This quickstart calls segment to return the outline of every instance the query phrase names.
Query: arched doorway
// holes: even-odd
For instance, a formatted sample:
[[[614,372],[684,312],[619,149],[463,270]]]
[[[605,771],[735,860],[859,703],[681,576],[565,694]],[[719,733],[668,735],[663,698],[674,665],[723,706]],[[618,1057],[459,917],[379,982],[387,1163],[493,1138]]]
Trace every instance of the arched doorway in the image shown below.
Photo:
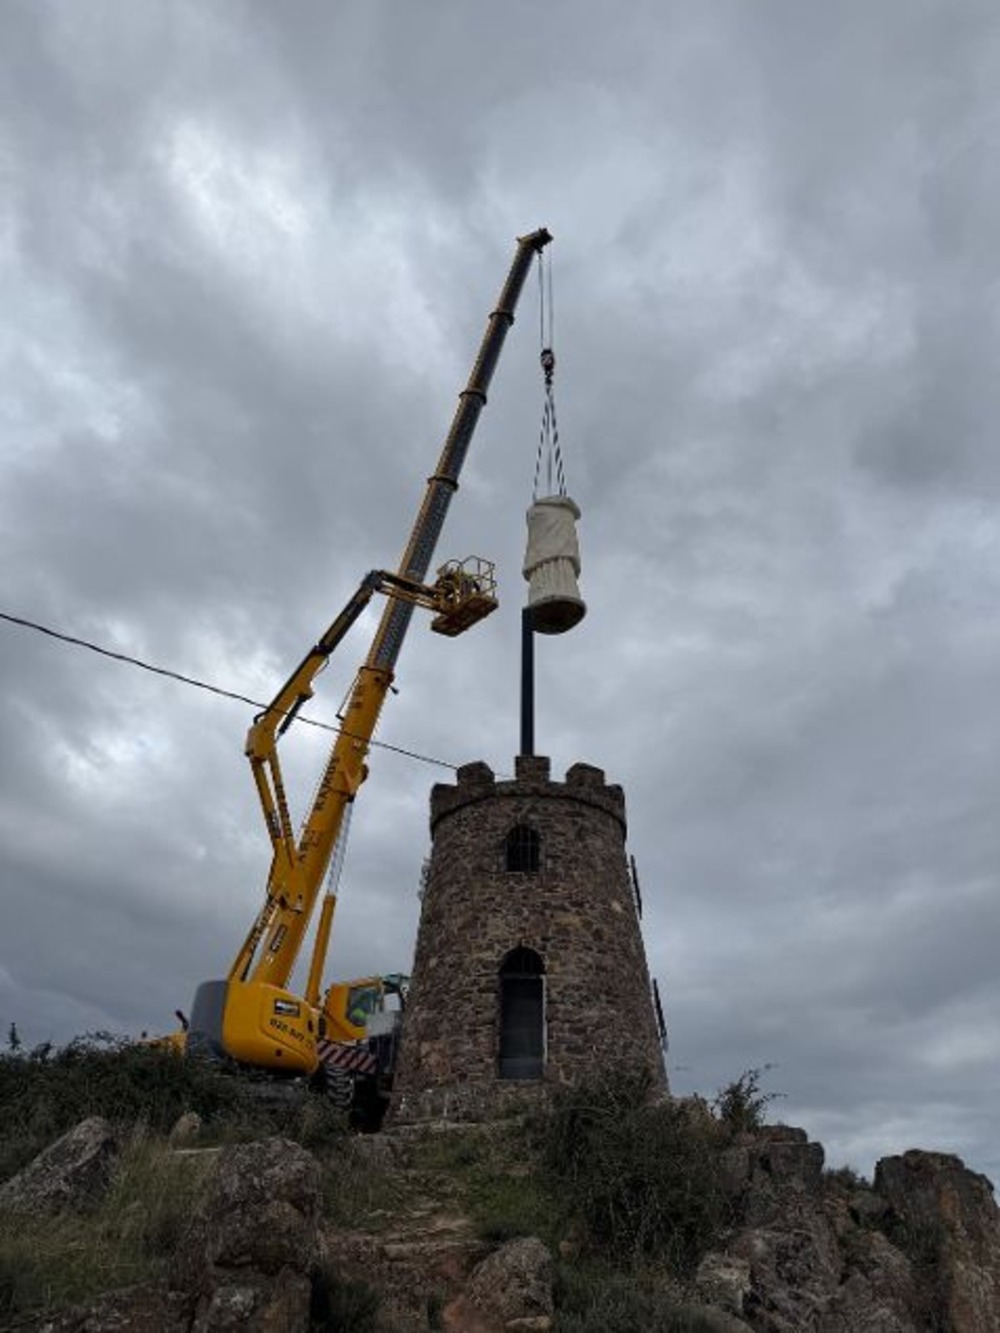
[[[541,957],[531,949],[520,947],[509,952],[502,961],[499,974],[500,1002],[499,1074],[501,1079],[537,1079],[543,1077],[545,1052],[544,967]]]

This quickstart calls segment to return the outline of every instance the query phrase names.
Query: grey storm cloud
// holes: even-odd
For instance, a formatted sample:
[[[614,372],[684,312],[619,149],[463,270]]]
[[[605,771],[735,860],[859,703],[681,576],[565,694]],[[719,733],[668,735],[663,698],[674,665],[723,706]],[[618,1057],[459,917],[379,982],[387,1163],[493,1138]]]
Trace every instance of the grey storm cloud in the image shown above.
[[[710,1094],[749,1065],[766,1066],[782,1110],[856,1167],[913,1144],[960,1152],[979,1170],[1000,1171],[991,1122],[1000,1034],[997,793],[1000,552],[996,291],[1000,30],[992,4],[906,0],[829,6],[713,0],[701,4],[360,6],[10,1],[0,15],[0,609],[265,701],[370,568],[395,564],[519,232],[552,228],[559,419],[571,490],[580,505],[586,621],[538,651],[538,740],[557,773],[584,759],[624,785],[644,895],[646,948],[667,1003],[674,1088]],[[97,1028],[162,1030],[200,981],[227,968],[264,887],[268,847],[241,749],[250,709],[5,624],[1,631],[0,853],[6,912],[0,947],[0,1017],[35,1042]],[[405,968],[413,952],[430,785],[470,758],[509,773],[517,746],[519,572],[541,407],[537,304],[528,285],[439,552],[498,560],[502,610],[455,645],[413,628],[378,738],[424,758],[375,749],[353,827],[331,964],[338,975]],[[370,612],[324,676],[311,710],[332,721],[374,622]],[[286,754],[295,807],[304,808],[324,758],[325,734],[295,727]]]

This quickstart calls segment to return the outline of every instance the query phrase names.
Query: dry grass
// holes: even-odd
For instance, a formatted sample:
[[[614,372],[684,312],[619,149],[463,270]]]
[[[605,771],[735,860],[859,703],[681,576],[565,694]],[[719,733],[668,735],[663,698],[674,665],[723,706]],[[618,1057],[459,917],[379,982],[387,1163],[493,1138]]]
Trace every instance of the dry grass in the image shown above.
[[[0,1213],[0,1319],[50,1313],[90,1299],[103,1292],[141,1282],[155,1282],[163,1277],[169,1256],[188,1219],[212,1159],[210,1154],[175,1155],[162,1139],[136,1131],[124,1151],[107,1195],[93,1212],[84,1215],[66,1211],[50,1216]]]

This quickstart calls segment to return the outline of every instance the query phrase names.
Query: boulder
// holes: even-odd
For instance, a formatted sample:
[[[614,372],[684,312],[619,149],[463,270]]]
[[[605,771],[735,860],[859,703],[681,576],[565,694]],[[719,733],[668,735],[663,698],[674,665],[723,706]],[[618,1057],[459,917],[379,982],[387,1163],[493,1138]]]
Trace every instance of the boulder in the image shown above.
[[[83,1121],[47,1148],[19,1173],[0,1186],[0,1209],[12,1212],[57,1211],[63,1209],[84,1211],[95,1207],[107,1190],[121,1149],[110,1123],[99,1117],[92,1117]]]
[[[473,1270],[462,1294],[446,1311],[446,1328],[474,1333],[491,1333],[495,1330],[544,1330],[551,1327],[553,1312],[553,1263],[551,1254],[543,1242],[533,1236],[510,1241],[492,1253]]]
[[[805,1131],[797,1127],[776,1125],[762,1127],[753,1133],[742,1136],[739,1142],[722,1155],[720,1165],[720,1183],[745,1223],[753,1227],[767,1226],[789,1214],[789,1209],[818,1195],[824,1161],[824,1150],[820,1143],[809,1141]]]
[[[207,1274],[215,1269],[253,1269],[272,1274],[287,1266],[305,1272],[311,1270],[318,1252],[317,1228],[320,1208],[320,1174],[317,1162],[307,1151],[291,1141],[273,1138],[225,1148],[219,1155],[203,1197],[175,1257],[172,1273],[173,1285],[182,1289],[190,1286],[193,1273]]]
[[[803,1137],[803,1141],[775,1139],[761,1143],[755,1155],[755,1172],[767,1174],[777,1185],[786,1185],[811,1193],[816,1191],[820,1182],[824,1161],[824,1149],[819,1142],[809,1142]]]
[[[310,1326],[311,1285],[309,1278],[287,1267],[267,1278],[260,1274],[250,1274],[216,1285],[209,1295],[199,1303],[190,1333],[240,1333],[246,1329],[254,1333],[306,1333]]]
[[[219,1155],[204,1196],[174,1256],[171,1268],[171,1286],[196,1293],[197,1304],[193,1330],[249,1329],[257,1333],[289,1333],[308,1328],[312,1271],[318,1258],[321,1187],[319,1165],[309,1153],[296,1144],[279,1138],[228,1147]]]

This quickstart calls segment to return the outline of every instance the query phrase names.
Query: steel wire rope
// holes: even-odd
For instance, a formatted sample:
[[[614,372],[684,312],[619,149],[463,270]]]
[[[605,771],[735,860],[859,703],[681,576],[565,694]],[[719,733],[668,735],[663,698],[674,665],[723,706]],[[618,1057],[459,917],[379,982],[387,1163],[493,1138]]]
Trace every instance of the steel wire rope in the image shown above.
[[[155,665],[128,654],[109,649],[85,639],[65,633],[31,620],[0,611],[0,619],[10,624],[35,631],[58,641],[83,648],[105,657],[190,686],[221,697],[247,704],[259,710],[268,710],[270,705],[240,693],[167,668]],[[389,743],[370,739],[366,743],[373,748],[379,748],[406,757],[456,771],[460,765]],[[331,733],[361,740],[366,739],[342,727],[297,712],[293,720]]]
[[[538,254],[539,297],[540,360],[544,378],[544,400],[533,486],[533,500],[537,501],[544,460],[546,495],[567,496],[565,472],[560,442],[554,395],[553,379],[555,367],[554,342],[555,315],[551,257],[547,261],[542,251]]]

